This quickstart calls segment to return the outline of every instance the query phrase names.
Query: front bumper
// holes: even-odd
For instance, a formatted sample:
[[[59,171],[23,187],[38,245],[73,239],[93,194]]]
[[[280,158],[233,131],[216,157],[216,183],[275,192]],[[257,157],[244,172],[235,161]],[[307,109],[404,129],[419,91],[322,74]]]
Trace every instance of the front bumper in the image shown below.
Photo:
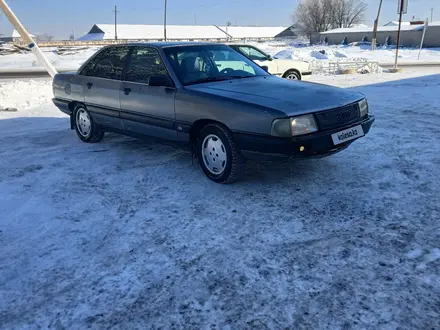
[[[303,80],[310,80],[312,75],[312,71],[305,71],[301,72],[302,81]]]
[[[375,119],[372,115],[359,121],[339,128],[316,133],[303,136],[295,137],[291,139],[285,139],[268,136],[262,136],[240,133],[234,133],[234,139],[245,155],[254,158],[271,158],[274,156],[285,156],[302,158],[319,157],[329,156],[345,149],[353,142],[358,139],[355,139],[335,146],[331,137],[332,134],[361,124],[365,135],[368,133]]]

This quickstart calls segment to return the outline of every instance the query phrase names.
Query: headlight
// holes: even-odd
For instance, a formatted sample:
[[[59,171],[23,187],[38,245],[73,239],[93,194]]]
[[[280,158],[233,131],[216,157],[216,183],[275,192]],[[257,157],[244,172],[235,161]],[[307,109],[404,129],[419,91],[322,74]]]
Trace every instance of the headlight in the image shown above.
[[[360,112],[360,116],[363,117],[367,115],[369,111],[369,108],[368,103],[366,99],[362,99],[358,104],[359,104]]]
[[[281,137],[289,137],[306,134],[318,131],[317,125],[313,115],[311,114],[297,117],[282,119],[278,119],[274,120],[272,124],[271,135]]]

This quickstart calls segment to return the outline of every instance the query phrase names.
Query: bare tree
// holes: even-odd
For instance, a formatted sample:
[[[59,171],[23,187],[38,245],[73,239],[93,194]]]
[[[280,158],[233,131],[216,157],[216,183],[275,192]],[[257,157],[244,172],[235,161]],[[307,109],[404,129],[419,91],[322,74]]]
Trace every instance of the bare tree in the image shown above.
[[[42,33],[44,34],[37,34],[36,36],[39,42],[40,41],[53,41],[54,38],[55,37],[46,33]]]
[[[323,32],[333,28],[346,27],[351,27],[354,25],[362,22],[367,5],[363,0],[303,0],[298,5],[294,13],[294,18],[299,28],[308,34],[315,32]]]
[[[334,22],[334,28],[349,28],[356,24],[358,24],[362,22],[364,18],[364,14],[367,8],[367,4],[362,0],[333,0]]]
[[[314,32],[322,32],[327,30],[332,27],[332,4],[333,0],[305,0],[299,3],[294,13],[294,17],[299,28],[305,32],[309,33]]]

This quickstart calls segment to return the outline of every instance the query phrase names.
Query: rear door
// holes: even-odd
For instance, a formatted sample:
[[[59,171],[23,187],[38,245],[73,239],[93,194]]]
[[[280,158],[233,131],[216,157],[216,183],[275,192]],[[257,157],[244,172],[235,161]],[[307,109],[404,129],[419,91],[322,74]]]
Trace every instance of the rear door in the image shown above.
[[[157,49],[153,47],[143,46],[134,46],[130,53],[126,71],[120,90],[121,117],[127,131],[145,135],[153,136],[170,140],[177,140],[177,132],[175,128],[175,116],[174,107],[175,89],[153,86],[149,86],[149,78],[153,75],[168,75],[168,72]]]
[[[129,51],[129,46],[113,46],[104,49],[87,64],[80,74],[85,76],[83,84],[84,96],[86,105],[96,123],[106,127],[110,127],[122,130],[124,129],[123,123],[120,117],[120,105],[119,94],[122,82],[122,73]]]

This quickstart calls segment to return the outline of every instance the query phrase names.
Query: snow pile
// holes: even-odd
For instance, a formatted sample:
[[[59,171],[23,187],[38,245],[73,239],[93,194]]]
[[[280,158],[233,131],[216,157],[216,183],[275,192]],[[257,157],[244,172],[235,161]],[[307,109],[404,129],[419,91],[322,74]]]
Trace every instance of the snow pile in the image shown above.
[[[311,63],[312,69],[315,74],[328,72],[329,62],[335,62],[354,61],[358,62],[367,61],[376,61],[382,64],[388,64],[393,63],[395,54],[395,46],[383,47],[379,47],[374,53],[371,49],[371,45],[364,44],[354,45],[317,45],[304,47],[291,45],[266,46],[265,44],[256,44],[256,46],[275,57],[282,59],[304,60]],[[415,63],[438,62],[440,65],[440,48],[422,49],[420,60],[417,60],[418,56],[418,49],[412,48],[402,48],[399,53],[399,57],[403,61],[400,63],[409,62]]]
[[[76,70],[91,56],[95,53],[98,47],[93,47],[91,48],[85,48],[78,50],[74,48],[70,51],[58,52],[56,48],[48,49],[42,49],[45,55],[54,66],[56,69],[63,70]],[[14,69],[37,68],[43,68],[40,64],[33,53],[27,52],[29,53],[0,56],[0,69]]]
[[[52,91],[52,80],[45,79],[43,80],[30,80],[0,81],[0,108],[17,108],[19,112],[25,110],[43,105],[50,102],[53,96]]]
[[[310,54],[311,57],[316,59],[323,60],[327,60],[331,58],[328,54],[325,53],[325,50],[321,51],[312,51]]]

